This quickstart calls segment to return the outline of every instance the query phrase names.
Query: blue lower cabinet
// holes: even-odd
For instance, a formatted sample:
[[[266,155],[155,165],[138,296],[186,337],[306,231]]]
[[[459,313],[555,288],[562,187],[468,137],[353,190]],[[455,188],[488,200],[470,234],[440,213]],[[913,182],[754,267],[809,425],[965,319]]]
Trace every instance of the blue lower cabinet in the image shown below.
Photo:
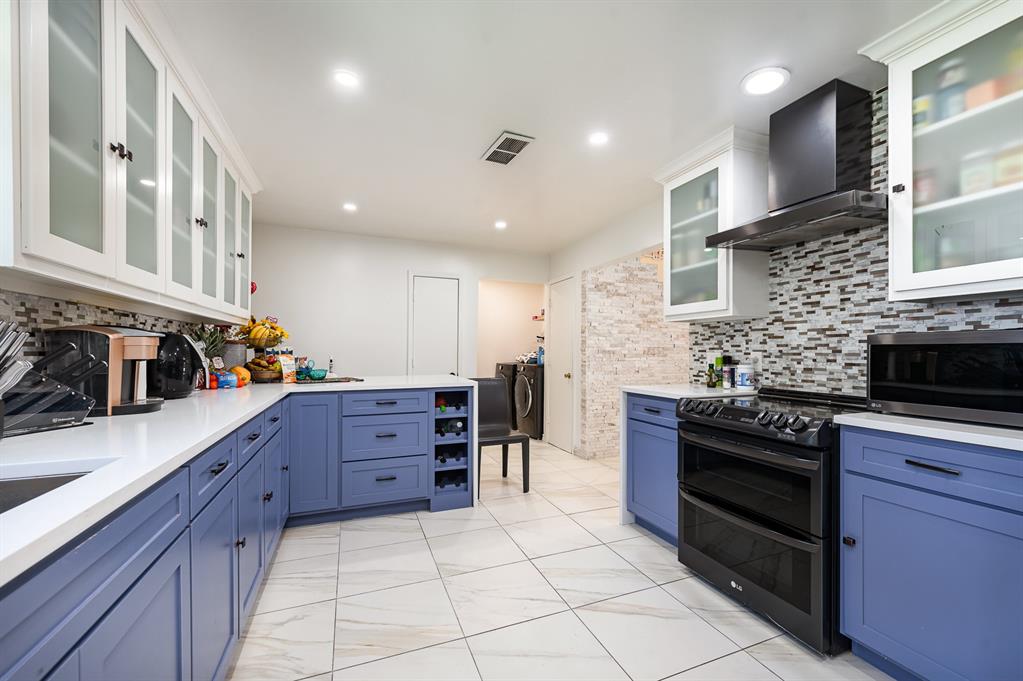
[[[427,456],[414,456],[380,460],[346,462],[342,464],[342,506],[346,508],[373,504],[420,499],[425,499],[429,494]]]
[[[192,676],[196,681],[224,679],[231,660],[232,649],[239,638],[238,548],[236,544],[238,523],[238,495],[237,480],[232,480],[194,520],[191,527],[192,601]]]
[[[264,533],[264,471],[265,467],[262,455],[257,453],[241,470],[238,475],[238,527],[237,531],[238,561],[238,598],[240,606],[240,622],[244,621],[255,602],[262,576],[265,556],[263,547]]]
[[[627,422],[627,510],[635,514],[637,519],[677,545],[678,528],[677,429],[629,418]]]
[[[131,588],[79,646],[80,678],[84,681],[182,681],[191,679],[191,641],[189,531],[186,530]]]
[[[842,632],[855,641],[925,679],[1007,681],[1023,677],[1023,515],[926,491],[844,472],[842,480],[842,529],[841,562]]]
[[[290,426],[291,402],[290,398],[283,401],[282,416],[283,421],[280,440],[281,444],[281,468],[282,472],[281,487],[281,497],[279,525],[283,528],[290,513],[290,496],[291,484],[290,461]]]
[[[339,509],[339,466],[340,460],[338,398],[336,394],[320,393],[308,395],[295,395],[290,397],[289,442],[290,508],[292,514]]]
[[[281,516],[282,455],[281,436],[277,434],[264,446],[262,455],[264,463],[263,526],[264,534],[263,545],[264,557],[263,564],[267,565],[279,538],[282,527]]]

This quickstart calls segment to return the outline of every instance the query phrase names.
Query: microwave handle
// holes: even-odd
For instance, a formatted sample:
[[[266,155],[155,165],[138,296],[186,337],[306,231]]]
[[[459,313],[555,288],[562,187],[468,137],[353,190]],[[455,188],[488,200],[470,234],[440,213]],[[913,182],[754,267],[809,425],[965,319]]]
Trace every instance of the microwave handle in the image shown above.
[[[720,451],[737,456],[762,462],[784,468],[814,471],[820,469],[820,462],[794,456],[777,454],[764,450],[747,447],[738,444],[707,437],[692,434],[679,429],[679,437],[685,442],[708,449]]]
[[[821,549],[820,545],[790,537],[739,517],[714,505],[698,499],[680,488],[678,493],[682,499],[705,511],[721,518],[745,530],[800,551],[814,554],[819,553]]]

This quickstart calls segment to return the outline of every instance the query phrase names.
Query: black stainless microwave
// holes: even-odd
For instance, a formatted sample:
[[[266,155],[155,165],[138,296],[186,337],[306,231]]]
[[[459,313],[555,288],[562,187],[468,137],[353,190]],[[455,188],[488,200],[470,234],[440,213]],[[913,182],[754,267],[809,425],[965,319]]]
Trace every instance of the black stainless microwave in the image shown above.
[[[1000,426],[1023,428],[1023,329],[998,330],[917,332],[872,335],[868,337],[867,402],[871,410]]]

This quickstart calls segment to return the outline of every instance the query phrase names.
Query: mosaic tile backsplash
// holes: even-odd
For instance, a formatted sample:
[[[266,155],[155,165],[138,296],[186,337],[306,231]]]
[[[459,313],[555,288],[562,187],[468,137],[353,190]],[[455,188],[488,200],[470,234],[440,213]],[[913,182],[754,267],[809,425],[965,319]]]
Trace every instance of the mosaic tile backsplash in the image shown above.
[[[185,332],[194,327],[193,323],[64,300],[0,290],[0,319],[13,320],[23,329],[31,333],[31,337],[26,343],[22,353],[25,359],[34,360],[42,356],[43,352],[42,330],[59,326],[98,324],[136,327],[156,331]]]
[[[888,225],[882,225],[771,251],[769,266],[769,316],[754,320],[690,324],[691,368],[693,381],[704,380],[709,355],[729,354],[737,361],[757,360],[763,385],[818,391],[839,391],[863,396],[866,390],[866,341],[868,334],[904,331],[927,331],[1023,328],[1023,293],[972,301],[934,302],[888,302]],[[872,188],[878,191],[887,191],[887,92],[880,90],[874,99]]]

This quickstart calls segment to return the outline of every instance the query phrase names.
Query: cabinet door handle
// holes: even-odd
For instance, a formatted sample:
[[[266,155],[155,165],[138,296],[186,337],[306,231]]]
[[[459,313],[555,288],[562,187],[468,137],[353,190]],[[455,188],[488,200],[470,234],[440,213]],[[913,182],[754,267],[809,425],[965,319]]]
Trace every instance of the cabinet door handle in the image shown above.
[[[843,544],[850,547],[854,547],[856,544],[856,539],[849,536],[845,536],[842,540]]]
[[[378,400],[374,403],[378,406],[393,406],[397,405],[397,400]]]
[[[375,480],[379,482],[388,481],[393,481],[397,479],[395,475],[390,475],[386,476],[376,476]]]
[[[895,184],[892,188],[892,192],[895,193],[900,193],[905,191],[905,185],[900,183],[901,184]]]
[[[255,432],[251,434],[247,437],[247,438],[249,442],[253,442],[258,439],[259,439],[261,435],[260,434],[259,432]]]
[[[655,414],[660,414],[661,410],[656,408],[648,407],[643,407],[644,411],[648,413]]]
[[[280,419],[280,417],[279,416],[275,416],[270,419],[271,424],[272,423],[277,423]]]
[[[274,495],[273,491],[269,491],[265,492],[262,498],[264,502],[268,502],[272,500]]]
[[[246,537],[241,538],[235,542],[235,546],[239,548],[245,548],[247,542]]]
[[[241,252],[239,252],[235,254],[237,258],[243,259],[245,258],[245,254]]]
[[[378,438],[392,438],[397,437],[397,433],[377,433],[375,437]]]
[[[109,146],[110,151],[116,153],[122,160],[126,158],[131,159],[131,152],[126,149],[123,143],[110,143]]]
[[[215,477],[222,473],[229,465],[229,461],[223,461],[219,462],[208,471]]]
[[[287,471],[289,470],[289,465],[283,465],[281,468],[281,470],[286,472]]]
[[[134,161],[133,160],[133,153],[129,150],[126,149],[123,158],[125,158],[130,162]]]
[[[904,462],[908,465],[932,471],[954,476],[961,476],[961,471],[951,468],[934,465],[910,459],[905,459]]]

